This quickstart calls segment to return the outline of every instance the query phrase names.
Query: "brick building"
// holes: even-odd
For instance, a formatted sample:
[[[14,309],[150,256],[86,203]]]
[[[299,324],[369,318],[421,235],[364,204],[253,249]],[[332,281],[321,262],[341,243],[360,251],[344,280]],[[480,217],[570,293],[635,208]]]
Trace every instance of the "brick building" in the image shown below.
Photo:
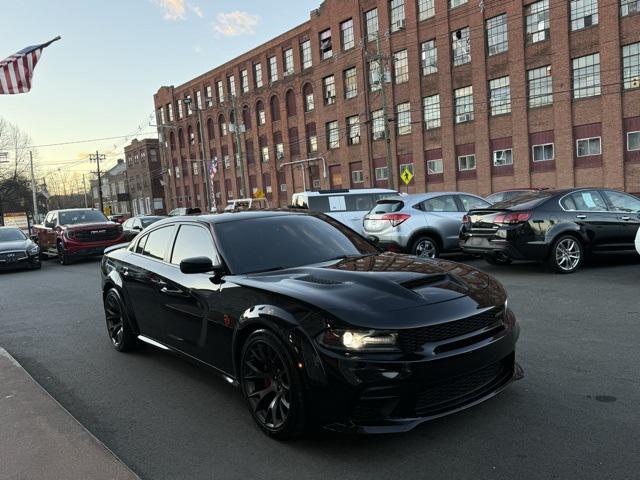
[[[285,205],[292,192],[304,189],[302,171],[289,166],[278,169],[280,163],[322,155],[329,167],[325,178],[320,163],[310,164],[305,175],[307,188],[387,186],[389,169],[385,125],[389,125],[390,158],[396,188],[400,172],[407,166],[415,174],[408,191],[461,190],[483,194],[515,187],[607,186],[640,193],[640,0],[482,0],[325,0],[304,24],[180,86],[161,87],[154,97],[167,171],[169,205],[204,204],[198,116],[194,111],[200,108],[206,158],[219,158],[220,166],[214,190],[220,202],[239,195],[243,184],[253,192],[262,190],[278,204]],[[382,108],[385,95],[389,114],[387,123]],[[182,103],[185,96],[193,101],[189,108]]]
[[[132,210],[134,215],[150,215],[167,213],[164,202],[164,191],[162,173],[163,168],[159,158],[159,143],[157,139],[147,139],[139,140],[135,139],[125,147],[126,171],[128,179],[129,192],[131,199]]]

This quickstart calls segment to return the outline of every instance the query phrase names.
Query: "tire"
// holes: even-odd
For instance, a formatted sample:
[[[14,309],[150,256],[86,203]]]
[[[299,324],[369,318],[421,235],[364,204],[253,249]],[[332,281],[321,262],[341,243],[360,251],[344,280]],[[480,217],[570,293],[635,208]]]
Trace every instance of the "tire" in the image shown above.
[[[504,266],[509,265],[513,262],[510,258],[506,257],[500,257],[493,255],[486,255],[482,258],[488,263],[495,266]]]
[[[555,240],[553,244],[547,261],[550,269],[556,273],[565,274],[573,273],[580,269],[584,261],[584,249],[579,239],[571,235],[562,235]]]
[[[413,255],[417,256],[421,258],[437,258],[440,253],[439,248],[439,244],[433,237],[427,236],[421,236],[413,242],[411,251]]]
[[[57,246],[58,258],[58,262],[62,265],[69,265],[70,263],[69,259],[64,253],[64,248],[62,244],[63,243],[58,243]]]
[[[288,350],[275,334],[267,330],[257,330],[248,337],[242,348],[239,367],[241,388],[250,412],[254,420],[263,432],[274,439],[283,440],[299,436],[305,431],[306,420],[303,384],[300,374],[295,367]]]
[[[133,350],[140,346],[140,342],[132,330],[129,321],[124,303],[120,294],[115,288],[110,288],[104,298],[104,306],[108,335],[114,349],[120,352],[125,352]]]

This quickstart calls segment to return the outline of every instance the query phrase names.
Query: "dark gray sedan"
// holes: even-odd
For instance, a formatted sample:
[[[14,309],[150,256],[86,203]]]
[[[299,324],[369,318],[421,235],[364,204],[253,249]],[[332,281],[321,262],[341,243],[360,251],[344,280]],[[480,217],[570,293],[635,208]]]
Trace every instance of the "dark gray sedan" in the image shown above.
[[[22,232],[19,228],[11,227],[0,227],[0,270],[17,269],[23,268],[30,269],[38,269],[41,267],[39,247]]]

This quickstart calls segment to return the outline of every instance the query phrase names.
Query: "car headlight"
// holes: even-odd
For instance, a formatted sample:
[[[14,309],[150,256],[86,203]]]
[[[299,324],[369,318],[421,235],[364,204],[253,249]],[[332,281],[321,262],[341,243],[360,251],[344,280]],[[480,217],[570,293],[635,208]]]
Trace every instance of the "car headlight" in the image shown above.
[[[31,255],[37,255],[39,252],[39,248],[37,245],[28,250],[28,254]]]
[[[358,352],[381,351],[398,351],[398,336],[397,332],[369,330],[355,330],[327,329],[319,335],[318,340],[321,345],[334,349]]]

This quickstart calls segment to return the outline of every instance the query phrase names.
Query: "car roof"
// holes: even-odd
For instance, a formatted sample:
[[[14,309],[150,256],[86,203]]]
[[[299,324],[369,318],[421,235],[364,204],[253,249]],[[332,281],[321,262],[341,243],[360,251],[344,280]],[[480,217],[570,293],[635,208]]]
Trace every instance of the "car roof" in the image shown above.
[[[398,191],[396,190],[380,188],[372,188],[368,189],[343,189],[329,190],[311,191],[297,192],[292,195],[297,196],[305,195],[311,197],[315,196],[344,195],[357,194],[380,193],[398,193]]]
[[[49,212],[54,212],[52,211],[59,212],[78,211],[99,211],[98,209],[92,208],[78,207],[80,208],[76,208],[60,209],[52,210]]]
[[[153,224],[154,228],[167,224],[178,222],[197,222],[213,224],[225,223],[234,221],[284,216],[307,215],[316,216],[315,212],[301,209],[267,209],[263,210],[249,210],[228,212],[217,214],[209,214],[182,216],[167,217]]]
[[[0,226],[0,230],[18,230],[22,231],[19,227],[9,226]]]
[[[432,198],[447,195],[468,195],[480,198],[478,195],[466,192],[448,191],[441,191],[437,192],[431,192],[416,194],[412,194],[395,197],[391,198],[393,200],[397,200],[405,202],[405,203],[418,202]],[[378,200],[380,201],[391,200],[389,199],[385,199],[383,200]]]

